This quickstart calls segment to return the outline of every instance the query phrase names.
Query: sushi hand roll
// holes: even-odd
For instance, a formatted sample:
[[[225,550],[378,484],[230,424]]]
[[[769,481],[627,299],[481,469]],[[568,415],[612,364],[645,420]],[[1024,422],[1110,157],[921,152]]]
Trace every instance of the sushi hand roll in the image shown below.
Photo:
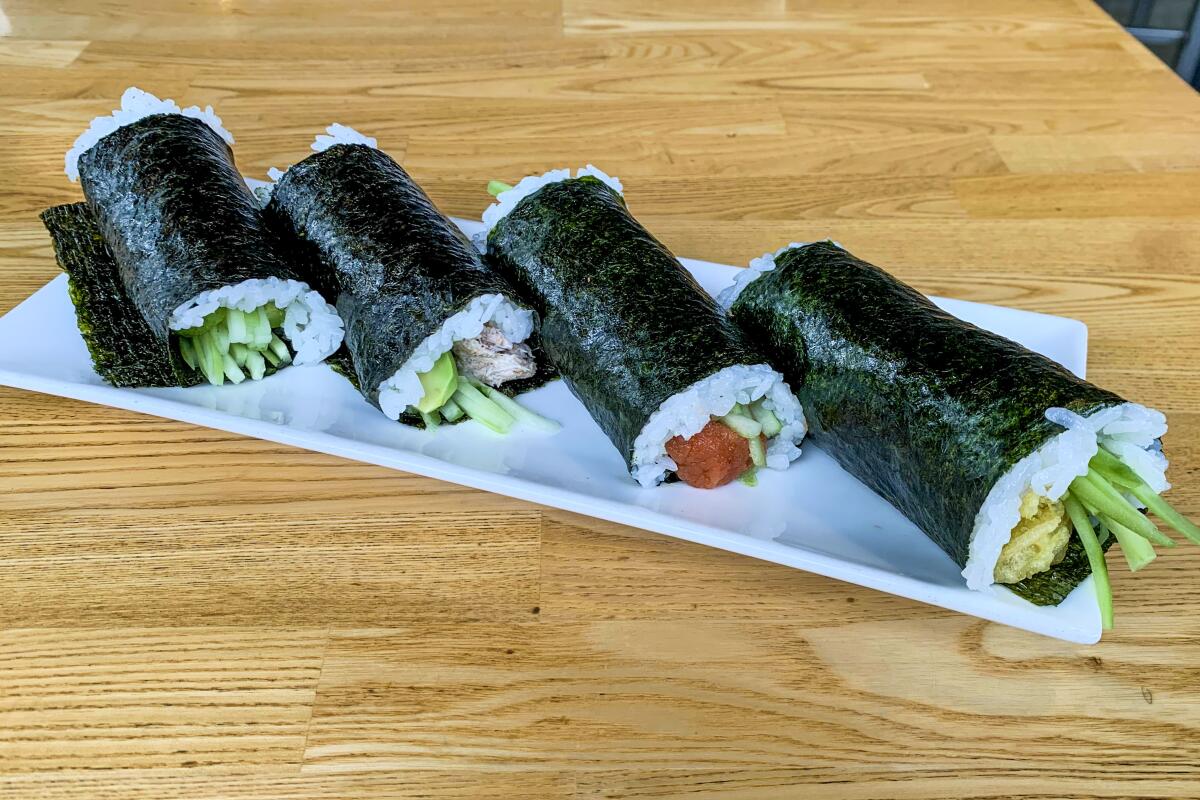
[[[520,420],[549,431],[557,426],[519,405],[508,396],[550,378],[554,374],[535,349],[535,313],[516,299],[511,286],[486,265],[470,242],[399,165],[376,146],[376,141],[342,125],[333,125],[311,145],[316,153],[282,172],[272,170],[275,181],[265,213],[282,238],[291,243],[314,284],[327,290],[346,326],[346,368],[361,393],[391,419],[426,429],[470,417],[503,434]]]
[[[134,313],[156,341],[156,359],[165,350],[194,373],[213,384],[259,378],[284,366],[319,362],[339,348],[343,326],[334,309],[282,259],[253,194],[237,171],[229,145],[233,139],[210,109],[183,108],[132,87],[122,96],[121,107],[111,115],[95,119],[66,155],[66,173],[82,185],[93,229],[103,241],[108,264],[123,289],[122,313]],[[131,371],[104,375],[105,355],[128,345],[100,339],[105,329],[94,328],[86,338],[102,376],[127,386]],[[64,217],[51,230],[61,255]],[[146,370],[153,384],[166,379],[160,370]],[[73,281],[82,280],[84,272],[68,270]],[[87,293],[79,286],[73,297]]]
[[[542,345],[566,382],[624,458],[633,479],[650,488],[672,476],[699,488],[714,488],[740,477],[751,483],[758,467],[784,469],[797,457],[806,426],[802,409],[781,375],[754,352],[670,251],[650,234],[627,210],[619,181],[590,166],[572,176],[567,169],[524,178],[515,187],[491,186],[498,199],[483,215],[486,231],[479,240],[489,259],[540,315]]]
[[[906,284],[830,242],[792,245],[757,259],[719,299],[731,318],[795,386],[810,418],[814,442],[916,524],[957,562],[969,588],[979,590],[997,582],[1036,604],[1057,604],[1089,574],[1094,574],[1104,625],[1111,625],[1111,599],[1103,550],[1115,542],[1135,571],[1155,558],[1154,546],[1174,545],[1139,509],[1148,508],[1186,537],[1200,544],[1200,531],[1158,496],[1169,487],[1160,440],[1167,428],[1164,415],[1078,378],[1054,362],[1011,341],[953,317]]]

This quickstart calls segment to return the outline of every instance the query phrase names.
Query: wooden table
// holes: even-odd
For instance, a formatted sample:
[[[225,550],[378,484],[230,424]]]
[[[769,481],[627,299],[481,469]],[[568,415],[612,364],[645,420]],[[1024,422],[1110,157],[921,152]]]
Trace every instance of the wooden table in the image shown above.
[[[0,390],[0,796],[95,798],[640,798],[1200,796],[1200,549],[1182,545],[1135,578],[1113,557],[1118,627],[1094,648],[1070,645],[792,570],[427,479],[172,422],[18,391]],[[624,179],[634,212],[680,254],[737,264],[792,240],[831,236],[928,292],[1079,317],[1091,327],[1091,375],[1100,383],[1170,414],[1175,503],[1200,517],[1200,301],[1200,99],[1087,0],[856,0],[815,4],[777,0],[557,0],[328,2],[4,0],[0,23],[0,310],[7,310],[57,273],[37,212],[80,195],[62,174],[62,151],[132,83],[186,103],[213,103],[237,138],[238,162],[251,175],[301,158],[314,132],[335,119],[377,136],[450,214],[476,216],[487,203],[483,182],[590,160]]]

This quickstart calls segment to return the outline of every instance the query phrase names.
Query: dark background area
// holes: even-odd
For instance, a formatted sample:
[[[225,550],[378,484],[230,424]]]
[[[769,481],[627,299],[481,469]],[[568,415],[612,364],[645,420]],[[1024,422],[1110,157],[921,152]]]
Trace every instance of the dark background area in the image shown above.
[[[1198,0],[1097,0],[1098,4],[1103,8],[1160,58],[1174,69],[1187,81],[1196,87],[1200,87],[1200,17],[1197,13]]]

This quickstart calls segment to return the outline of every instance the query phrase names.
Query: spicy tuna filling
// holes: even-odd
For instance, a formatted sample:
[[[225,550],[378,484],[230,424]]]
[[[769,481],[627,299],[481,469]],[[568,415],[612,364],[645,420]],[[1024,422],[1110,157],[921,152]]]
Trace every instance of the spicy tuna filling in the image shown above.
[[[701,430],[689,437],[674,436],[665,443],[666,453],[675,464],[675,474],[681,481],[696,488],[711,489],[727,484],[741,477],[746,483],[753,483],[756,469],[767,465],[767,448],[770,440],[783,430],[783,423],[760,399],[748,405],[736,404],[728,414],[710,419]]]

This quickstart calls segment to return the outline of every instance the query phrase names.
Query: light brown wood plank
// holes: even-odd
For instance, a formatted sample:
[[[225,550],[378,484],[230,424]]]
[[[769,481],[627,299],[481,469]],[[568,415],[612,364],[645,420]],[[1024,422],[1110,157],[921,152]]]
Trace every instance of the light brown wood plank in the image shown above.
[[[271,771],[300,762],[326,639],[323,630],[288,630],[259,627],[250,630],[174,627],[167,629],[9,629],[0,634],[0,762],[6,774],[19,773],[172,767],[245,766]]]
[[[997,770],[1016,757],[1024,768],[1062,769],[1097,780],[1177,776],[1198,758],[1200,714],[1187,668],[1144,670],[1153,657],[1141,643],[1108,643],[1092,649],[1013,633],[959,616],[930,619],[867,621],[824,629],[782,624],[683,620],[552,623],[512,626],[426,626],[400,631],[338,634],[329,645],[306,752],[305,772],[437,767],[449,761],[477,768],[605,770],[617,764],[644,769],[845,768],[852,764],[859,774],[936,765],[939,770]],[[1195,656],[1195,644],[1181,640],[1175,652]],[[1143,744],[1136,754],[1124,749],[1130,736]],[[954,723],[972,717],[978,726]]]
[[[94,800],[278,800],[283,797],[298,800],[339,800],[369,797],[384,800],[425,800],[430,797],[475,800],[482,797],[497,800],[571,800],[577,796],[575,776],[505,771],[457,770],[406,770],[393,773],[274,775],[264,775],[259,772],[206,769],[199,775],[193,770],[110,770],[101,775],[79,772],[63,776],[17,775],[0,778],[0,798],[40,798],[73,800],[81,796]]]
[[[58,398],[0,388],[0,798],[116,799],[478,798],[763,800],[781,798],[1199,797],[1200,548],[1178,546],[1135,577],[1113,557],[1117,626],[1096,648],[1067,645],[845,584],[628,528],[362,464]],[[855,0],[817,4],[795,0],[428,0],[133,2],[6,0],[0,13],[0,314],[57,274],[38,212],[81,195],[63,176],[62,151],[132,83],[187,104],[213,104],[235,136],[238,165],[253,176],[303,158],[314,134],[335,120],[375,135],[449,213],[474,217],[487,205],[486,180],[590,162],[624,178],[631,208],[677,254],[737,264],[791,241],[832,237],[926,292],[1075,317],[1089,325],[1089,376],[1169,414],[1174,504],[1200,518],[1200,99],[1089,0]]]
[[[600,163],[614,175],[659,177],[668,169],[672,177],[708,178],[718,182],[726,177],[752,177],[767,179],[784,174],[920,176],[1008,174],[1009,170],[986,136],[967,134],[923,134],[840,140],[798,140],[792,136],[744,136],[724,134],[683,134],[630,143],[621,139],[597,141],[589,137],[562,137],[514,140],[500,149],[468,139],[444,137],[411,138],[405,154],[406,167],[417,173],[468,178],[485,174],[514,178],[562,164]],[[548,163],[546,153],[553,153],[556,160]]]
[[[954,194],[971,216],[987,218],[1048,218],[1145,217],[1194,218],[1194,210],[1200,203],[1200,171],[1174,171],[1134,174],[1105,172],[1096,174],[1029,175],[955,179]]]

